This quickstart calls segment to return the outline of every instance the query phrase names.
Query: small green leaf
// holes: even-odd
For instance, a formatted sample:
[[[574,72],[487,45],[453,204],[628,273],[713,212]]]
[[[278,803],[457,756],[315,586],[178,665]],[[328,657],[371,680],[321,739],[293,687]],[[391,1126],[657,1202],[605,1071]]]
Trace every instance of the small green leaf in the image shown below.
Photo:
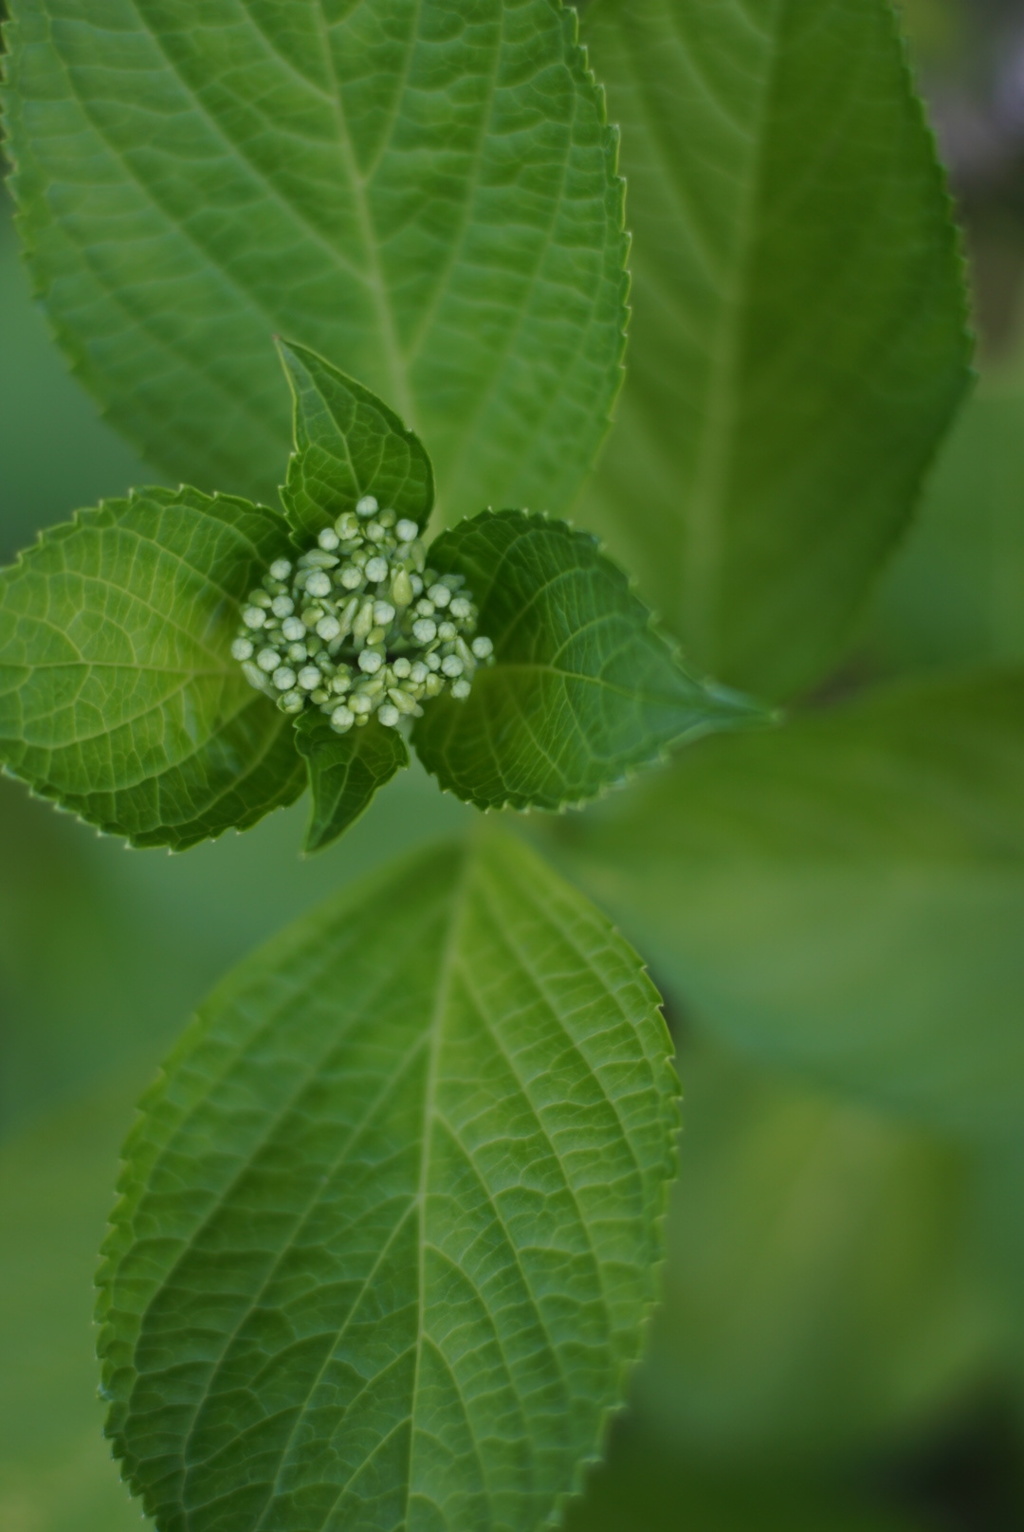
[[[474,0],[465,6],[402,0],[102,0],[12,0],[4,104],[22,236],[39,296],[76,371],[112,420],[169,478],[272,500],[291,439],[271,336],[286,335],[337,362],[387,400],[430,446],[446,517],[454,520],[489,503],[567,505],[575,498],[600,446],[620,383],[627,290],[623,184],[617,173],[618,140],[578,39],[576,13],[559,0]]]
[[[239,968],[206,1005],[147,1099],[132,1138],[100,1288],[110,1433],[130,1484],[160,1527],[229,1532],[458,1527],[480,1532],[537,1532],[599,1449],[609,1408],[619,1403],[656,1287],[666,1182],[674,1173],[677,1092],[668,1035],[639,959],[588,902],[518,843],[492,837],[418,853],[312,913]]]
[[[313,807],[305,841],[305,851],[312,852],[328,846],[365,812],[377,791],[410,762],[404,737],[396,729],[383,726],[375,717],[364,727],[339,735],[321,713],[308,711],[296,721],[296,743],[300,754],[307,759]]]
[[[659,757],[670,744],[715,730],[739,727],[766,716],[746,699],[688,676],[663,638],[651,627],[651,614],[630,590],[625,574],[601,553],[597,540],[560,522],[518,511],[486,512],[441,535],[429,551],[430,564],[441,572],[463,573],[480,609],[479,631],[494,642],[496,664],[476,671],[471,695],[465,702],[443,697],[428,705],[412,736],[419,756],[444,787],[481,808],[536,807],[555,810],[591,798]]]
[[[433,505],[434,486],[431,463],[420,441],[380,399],[316,354],[303,347],[279,341],[279,348],[295,401],[294,430],[295,450],[289,460],[287,482],[281,497],[296,532],[311,538],[364,495],[373,494],[381,504],[425,527]]]
[[[708,1026],[763,1061],[947,1128],[983,1135],[1019,1130],[1024,1108],[1024,1039],[1020,999],[1024,984],[1024,674],[993,671],[896,685],[793,721],[779,731],[707,742],[583,820],[558,822],[574,874],[643,946],[666,986]]]
[[[208,497],[192,489],[146,488],[86,511],[53,530],[0,575],[0,760],[36,790],[108,832],[125,836],[136,846],[167,845],[180,850],[231,828],[245,828],[300,794],[305,781],[290,722],[250,688],[229,651],[241,601],[272,559],[288,547],[288,527],[276,512],[225,496]]]
[[[944,178],[912,83],[891,0],[821,0],[751,4],[749,0],[599,0],[585,11],[585,39],[622,133],[634,264],[629,374],[616,428],[579,516],[604,534],[696,663],[725,682],[773,697],[789,695],[813,682],[832,662],[872,578],[909,523],[921,479],[968,383],[970,354],[962,262]]]

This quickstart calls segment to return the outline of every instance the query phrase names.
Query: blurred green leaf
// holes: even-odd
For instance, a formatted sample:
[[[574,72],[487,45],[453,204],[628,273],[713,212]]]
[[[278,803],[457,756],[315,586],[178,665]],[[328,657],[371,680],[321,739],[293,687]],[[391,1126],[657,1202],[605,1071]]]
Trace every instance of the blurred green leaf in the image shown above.
[[[932,475],[911,537],[885,576],[867,619],[865,641],[869,654],[898,667],[953,666],[1024,660],[1024,378],[1012,373],[986,378],[967,406]]]
[[[487,512],[442,534],[429,549],[430,564],[441,572],[463,574],[479,608],[479,631],[495,643],[495,665],[477,670],[469,699],[462,701],[445,696],[430,702],[412,737],[419,757],[445,788],[481,808],[501,807],[558,809],[592,797],[660,757],[669,744],[716,730],[740,727],[766,718],[751,701],[686,674],[663,637],[651,627],[651,614],[630,590],[625,574],[603,555],[595,539],[560,522],[518,511]]]
[[[300,754],[307,759],[313,804],[312,813],[305,840],[305,851],[310,852],[322,849],[333,842],[365,812],[377,791],[410,762],[408,751],[403,737],[393,728],[386,728],[375,719],[363,727],[340,736],[322,714],[308,711],[296,721],[296,744]]]
[[[917,1132],[757,1071],[703,1044],[683,1049],[679,1068],[687,1086],[681,1165],[670,1222],[664,1305],[655,1316],[647,1353],[632,1393],[641,1418],[687,1460],[724,1473],[745,1463],[773,1472],[802,1461],[805,1471],[822,1462],[905,1440],[987,1375],[997,1352],[997,1323],[969,1242],[969,1178],[963,1157]]]
[[[622,185],[615,172],[616,139],[576,38],[576,15],[557,0],[476,0],[468,9],[380,0],[325,9],[320,0],[293,0],[286,8],[242,0],[57,0],[13,0],[6,104],[22,232],[39,292],[79,375],[122,430],[171,476],[268,500],[278,484],[290,437],[271,339],[278,332],[316,349],[385,397],[431,446],[446,514],[456,518],[489,502],[564,505],[575,496],[602,438],[619,381],[626,291]]]
[[[873,1506],[868,1498],[846,1483],[737,1473],[735,1469],[716,1475],[705,1467],[679,1463],[677,1454],[654,1434],[642,1434],[633,1426],[613,1437],[609,1461],[589,1474],[586,1496],[571,1507],[565,1522],[565,1532],[925,1532],[924,1526],[914,1518]]]
[[[226,980],[173,1056],[134,1133],[102,1283],[104,1377],[112,1402],[109,1426],[132,1483],[161,1524],[250,1531],[260,1519],[307,1532],[345,1519],[391,1527],[424,1522],[534,1532],[597,1448],[607,1410],[621,1397],[626,1363],[639,1352],[641,1321],[654,1295],[666,1180],[673,1174],[677,1099],[668,1035],[638,958],[590,905],[514,841],[488,839],[418,854],[308,916]]]
[[[586,888],[615,912],[648,956],[662,984],[745,1050],[861,1096],[970,1133],[995,1134],[1019,1126],[1024,1098],[1024,1037],[1020,1005],[1024,968],[1024,675],[994,672],[896,686],[795,721],[777,732],[704,742],[666,771],[580,821],[559,821],[557,832]]]
[[[288,539],[284,520],[265,508],[184,488],[176,491],[150,488],[78,513],[74,521],[53,529],[0,575],[0,757],[13,773],[103,830],[125,836],[135,845],[168,845],[180,850],[233,827],[244,828],[297,796],[305,782],[302,764],[295,753],[291,723],[252,691],[229,652],[241,599]]]
[[[0,336],[4,337],[0,372],[0,562],[5,562],[43,526],[65,518],[72,506],[92,504],[105,495],[123,493],[133,484],[154,477],[99,417],[93,405],[69,375],[63,359],[51,341],[41,314],[31,301],[28,276],[19,255],[6,195],[0,190]]]
[[[0,1224],[5,1234],[0,1270],[0,1452],[0,1525],[8,1532],[135,1532],[141,1524],[102,1435],[102,1408],[96,1396],[95,1334],[91,1319],[96,1247],[109,1211],[119,1140],[142,1082],[134,1074],[107,1082],[85,1099],[50,1115],[0,1149]]]
[[[921,477],[966,385],[969,353],[961,266],[946,193],[888,0],[800,0],[797,4],[752,7],[741,0],[599,0],[587,11],[586,40],[622,132],[635,268],[629,378],[615,431],[581,513],[604,533],[701,668],[732,684],[770,695],[792,694],[818,677],[832,660],[871,578],[908,522]]]
[[[415,521],[422,530],[433,507],[434,486],[431,463],[420,441],[377,396],[308,349],[278,342],[295,403],[294,433],[295,447],[288,464],[287,484],[281,496],[293,525],[299,533],[311,538],[366,494],[373,494],[381,505]]]

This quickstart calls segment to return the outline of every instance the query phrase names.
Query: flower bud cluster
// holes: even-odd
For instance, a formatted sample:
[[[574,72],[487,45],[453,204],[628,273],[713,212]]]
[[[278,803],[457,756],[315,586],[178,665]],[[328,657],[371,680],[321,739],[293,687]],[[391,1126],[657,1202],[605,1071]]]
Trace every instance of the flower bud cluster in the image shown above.
[[[490,661],[494,648],[489,638],[476,635],[477,610],[461,575],[440,575],[425,567],[425,552],[417,524],[379,506],[375,497],[366,496],[319,534],[317,545],[292,562],[284,557],[274,562],[259,588],[250,593],[232,651],[252,685],[272,698],[283,712],[297,715],[309,707],[323,712],[340,735],[367,723],[374,714],[385,726],[398,727],[403,717],[422,715],[422,702],[448,691],[456,700],[468,697],[476,666]]]

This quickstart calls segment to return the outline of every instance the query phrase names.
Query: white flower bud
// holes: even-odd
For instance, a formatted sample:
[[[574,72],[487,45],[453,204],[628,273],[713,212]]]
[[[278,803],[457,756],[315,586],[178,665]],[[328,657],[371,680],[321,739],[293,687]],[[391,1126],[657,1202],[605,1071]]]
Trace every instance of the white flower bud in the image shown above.
[[[398,709],[392,705],[386,703],[379,708],[377,714],[379,720],[381,724],[387,727],[396,727],[400,721],[401,715]]]
[[[368,560],[365,566],[365,574],[368,579],[375,582],[383,581],[388,575],[389,567],[386,559],[378,555]]]
[[[432,642],[436,638],[437,628],[432,618],[423,617],[414,622],[412,631],[415,638],[422,643]]]
[[[374,543],[380,543],[385,539],[386,533],[385,528],[377,521],[375,520],[368,523],[365,529],[365,535],[368,540]]]
[[[471,645],[472,653],[477,659],[484,660],[490,657],[493,653],[494,646],[492,640],[485,636],[481,635],[473,639]]]
[[[328,527],[321,530],[318,536],[318,543],[320,547],[326,551],[331,552],[338,547],[340,540],[338,533],[332,527]]]
[[[369,675],[375,675],[381,668],[384,662],[382,657],[377,651],[370,649],[365,649],[358,655],[358,663],[360,670]]]
[[[260,670],[269,674],[279,667],[280,657],[274,648],[266,648],[260,651],[256,662]]]
[[[450,603],[450,612],[453,617],[463,620],[470,617],[472,613],[472,603],[464,597],[459,596],[453,598]]]
[[[426,680],[430,672],[427,665],[422,661],[417,660],[412,664],[409,675],[409,679],[414,683],[421,686]]]
[[[415,573],[410,575],[410,581],[414,596],[420,596],[424,589],[424,584],[423,580],[419,574]]]
[[[454,681],[451,687],[451,695],[457,700],[463,700],[468,697],[471,691],[471,686],[468,680],[463,678]]]
[[[386,627],[393,621],[396,615],[396,609],[387,601],[377,601],[374,605],[374,619],[376,625]]]
[[[266,614],[260,607],[248,606],[242,611],[242,619],[245,626],[255,631],[260,630],[266,623]]]
[[[451,600],[451,592],[447,585],[438,582],[429,587],[427,594],[436,607],[446,607]]]
[[[355,714],[346,706],[342,705],[333,710],[330,716],[331,727],[340,733],[347,732],[352,726],[355,720]]]
[[[379,508],[379,504],[376,498],[371,495],[367,495],[360,498],[355,507],[356,513],[361,517],[368,517],[374,515]]]
[[[307,631],[304,623],[299,617],[289,616],[282,622],[282,633],[285,639],[291,642],[297,642],[303,640]]]
[[[300,664],[308,658],[308,649],[304,643],[294,643],[289,645],[286,651],[286,659],[293,664]]]
[[[438,625],[438,636],[442,642],[451,642],[458,636],[458,630],[454,624],[449,621],[445,621]]]
[[[425,662],[428,668],[431,672],[435,672],[440,669],[441,659],[437,652],[433,651],[425,656]]]
[[[415,610],[418,614],[427,617],[433,617],[435,613],[435,607],[433,602],[428,598],[424,598],[417,601]]]
[[[450,678],[456,678],[462,675],[464,668],[463,660],[456,654],[449,654],[444,657],[441,663],[441,670],[444,675]]]
[[[294,687],[296,679],[295,673],[289,666],[282,666],[275,671],[272,678],[274,686],[282,692],[288,691]]]
[[[292,564],[287,558],[280,558],[273,563],[270,567],[270,573],[273,578],[280,581],[287,580],[292,570]]]
[[[318,667],[314,665],[308,665],[300,670],[297,677],[298,684],[303,690],[310,691],[317,689],[321,681],[321,673]]]
[[[260,691],[265,690],[267,684],[265,675],[259,668],[250,661],[246,661],[242,665],[243,674],[251,686]]]
[[[417,537],[419,529],[415,522],[407,518],[401,518],[395,526],[395,533],[399,543],[407,543],[412,541]]]
[[[348,565],[341,570],[338,581],[345,590],[356,590],[363,582],[363,572],[356,565]]]
[[[405,656],[398,656],[391,666],[394,676],[400,679],[404,679],[409,677],[412,667],[410,660]]]
[[[326,642],[331,642],[341,634],[341,625],[336,617],[328,615],[320,619],[316,625],[316,633]]]
[[[279,595],[273,601],[271,605],[271,610],[276,617],[283,619],[289,617],[294,611],[294,602],[292,598],[286,595]]]
[[[305,587],[309,595],[318,598],[327,597],[330,593],[333,586],[330,577],[324,570],[315,570],[306,578]]]
[[[394,575],[391,587],[392,601],[398,606],[406,606],[413,600],[413,590],[409,575],[405,569],[399,568]]]
[[[373,709],[373,703],[371,697],[362,693],[355,693],[350,697],[348,705],[354,714],[361,715],[368,715]]]
[[[336,520],[335,527],[340,539],[349,540],[360,535],[358,522],[351,512],[344,512]]]
[[[279,700],[279,705],[286,713],[300,713],[303,709],[306,702],[301,692],[292,690],[283,695]]]
[[[348,691],[351,687],[352,683],[352,678],[347,668],[339,669],[334,676],[331,683],[333,691],[337,694],[341,695]]]
[[[231,647],[231,653],[233,658],[237,661],[242,662],[250,659],[253,653],[254,649],[252,642],[244,638],[236,638]]]

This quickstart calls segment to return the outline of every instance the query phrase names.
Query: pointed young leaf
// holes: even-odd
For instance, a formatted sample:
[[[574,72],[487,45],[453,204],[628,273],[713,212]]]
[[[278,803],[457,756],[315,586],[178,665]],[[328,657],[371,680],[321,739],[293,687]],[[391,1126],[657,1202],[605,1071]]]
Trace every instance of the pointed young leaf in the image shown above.
[[[519,511],[487,512],[441,535],[430,548],[429,563],[441,572],[463,573],[480,610],[479,631],[495,643],[495,664],[477,671],[469,699],[460,702],[447,695],[428,704],[413,733],[414,745],[423,762],[444,787],[481,808],[532,807],[555,810],[591,798],[658,758],[670,744],[712,731],[740,727],[765,717],[752,702],[688,675],[665,640],[651,627],[651,614],[630,590],[625,574],[601,553],[597,540],[561,522]]]
[[[12,0],[5,105],[22,231],[39,294],[77,371],[117,425],[170,477],[273,500],[290,444],[289,420],[272,343],[275,332],[312,347],[378,392],[429,445],[450,520],[490,503],[566,505],[576,496],[601,441],[620,381],[627,282],[622,182],[616,172],[617,138],[577,37],[576,13],[558,0],[477,0],[461,5],[382,0],[327,4],[320,0]]]
[[[294,450],[288,465],[287,482],[281,497],[295,530],[308,540],[366,494],[373,494],[381,504],[425,527],[432,508],[434,491],[432,465],[420,441],[380,399],[309,349],[279,341],[279,349],[294,397]]]
[[[635,264],[629,377],[617,427],[580,516],[607,537],[697,664],[730,684],[778,697],[804,687],[827,668],[872,577],[908,523],[922,475],[967,384],[969,353],[962,263],[934,147],[911,82],[891,0],[598,0],[586,10],[585,39],[622,131]]]
[[[1007,671],[908,682],[794,721],[775,733],[708,742],[606,806],[586,824],[562,823],[575,875],[644,943],[659,974],[705,1023],[774,1067],[801,1072],[843,1091],[963,1132],[1019,1132],[1024,1106],[1024,940],[1024,673]]]
[[[313,805],[304,848],[311,853],[332,843],[367,810],[376,792],[410,762],[405,740],[396,729],[383,726],[375,717],[365,726],[340,736],[331,726],[324,714],[308,710],[296,721],[296,746],[307,762]]]
[[[531,1532],[548,1523],[601,1444],[609,1409],[620,1401],[656,1286],[666,1182],[672,1176],[678,1109],[668,1035],[639,959],[589,903],[520,845],[497,837],[423,851],[312,913],[239,968],[206,1005],[149,1096],[133,1136],[100,1286],[109,1429],[129,1482],[159,1526],[202,1532],[323,1532],[341,1527],[396,1532],[435,1527]]]
[[[136,489],[128,499],[106,501],[49,532],[0,575],[0,761],[34,788],[107,832],[125,836],[136,846],[166,845],[179,850],[233,828],[245,828],[301,793],[305,773],[295,750],[291,723],[250,687],[229,651],[242,600],[272,560],[288,547],[288,528],[280,515],[263,507],[182,487]]]

